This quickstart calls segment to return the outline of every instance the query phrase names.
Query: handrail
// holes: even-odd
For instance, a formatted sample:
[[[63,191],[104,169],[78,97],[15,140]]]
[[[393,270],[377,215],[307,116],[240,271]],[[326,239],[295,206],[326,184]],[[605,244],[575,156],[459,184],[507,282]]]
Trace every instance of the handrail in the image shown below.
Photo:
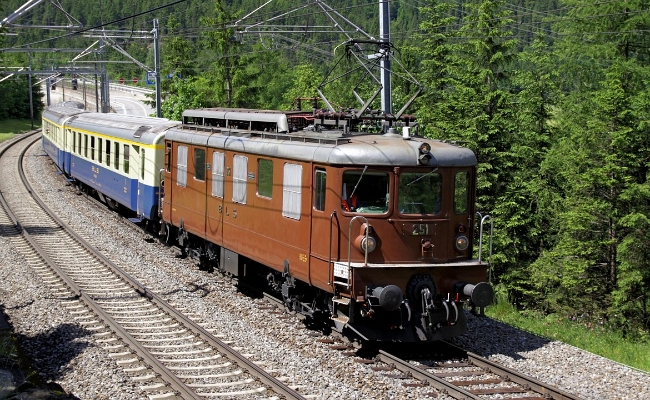
[[[332,226],[333,224],[333,220],[336,215],[336,211],[333,211],[330,215],[330,232],[329,239],[328,272],[328,285],[332,284],[332,286],[334,290],[333,278],[330,282],[330,276],[333,276],[332,271],[332,265],[333,267],[332,258],[332,242],[333,244],[332,238],[333,230]]]
[[[493,233],[493,220],[491,216],[487,215],[483,216],[480,212],[475,213],[480,217],[479,236],[479,240],[478,259],[480,264],[482,255],[483,235],[483,227],[485,222],[488,221],[490,222],[489,245],[489,258],[488,262],[489,266],[488,273],[488,282],[491,282],[492,274],[492,255]]]
[[[349,226],[348,241],[348,286],[349,288],[349,283],[351,279],[351,255],[352,229],[352,225],[355,220],[359,218],[364,220],[366,225],[370,226],[369,225],[367,218],[363,216],[359,215],[354,217],[350,220]],[[368,250],[366,245],[365,250],[365,256],[364,265],[367,266],[368,254]],[[366,244],[369,236],[369,229],[366,229],[365,236]]]
[[[162,199],[164,192],[164,175],[165,169],[163,168],[159,170],[159,180],[158,203],[158,216],[162,218],[163,208]]]

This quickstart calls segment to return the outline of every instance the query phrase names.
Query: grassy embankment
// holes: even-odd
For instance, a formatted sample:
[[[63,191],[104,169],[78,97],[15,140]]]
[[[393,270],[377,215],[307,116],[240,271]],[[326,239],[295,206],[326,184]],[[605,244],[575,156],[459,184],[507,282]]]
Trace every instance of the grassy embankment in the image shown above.
[[[19,134],[32,130],[31,120],[5,120],[0,122],[0,142],[8,139],[12,138],[14,134]],[[40,127],[40,120],[34,120],[34,129]]]
[[[492,318],[543,337],[563,342],[638,369],[650,372],[650,343],[649,339],[635,341],[624,338],[620,333],[611,331],[600,325],[587,323],[578,323],[552,315],[544,317],[543,315],[527,315],[515,309],[507,300],[504,299],[486,309],[486,315]]]

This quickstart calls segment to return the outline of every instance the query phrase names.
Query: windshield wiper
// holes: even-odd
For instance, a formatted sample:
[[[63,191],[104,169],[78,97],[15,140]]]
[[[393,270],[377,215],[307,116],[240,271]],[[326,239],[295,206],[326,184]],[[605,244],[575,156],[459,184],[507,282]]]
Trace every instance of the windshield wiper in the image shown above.
[[[439,169],[438,168],[437,166],[436,168],[429,172],[425,174],[420,176],[420,177],[413,181],[407,184],[406,186],[408,186],[414,183],[435,172]]]

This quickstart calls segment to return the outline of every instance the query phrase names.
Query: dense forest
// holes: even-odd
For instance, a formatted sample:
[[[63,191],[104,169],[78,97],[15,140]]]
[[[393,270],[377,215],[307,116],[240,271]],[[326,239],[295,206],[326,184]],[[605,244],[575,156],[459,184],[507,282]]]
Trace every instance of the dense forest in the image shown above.
[[[478,209],[495,219],[493,275],[500,298],[507,298],[524,312],[540,312],[620,331],[632,339],[649,339],[650,326],[650,144],[650,1],[524,0],[397,0],[390,2],[392,51],[416,81],[394,77],[393,100],[398,108],[421,84],[423,91],[407,112],[417,115],[423,135],[460,142],[474,150],[479,160]],[[43,4],[13,23],[46,26],[78,25],[120,32],[120,39],[112,39],[132,57],[151,67],[154,61],[152,39],[140,39],[140,32],[151,32],[153,17],[160,20],[164,101],[163,116],[177,119],[184,108],[218,106],[284,109],[292,107],[295,98],[316,96],[320,86],[337,105],[357,104],[349,89],[358,83],[359,72],[329,81],[351,65],[344,41],[367,38],[347,27],[348,37],[330,32],[332,24],[318,5],[290,0],[266,3],[256,0],[198,1],[142,1],[61,0],[63,10]],[[90,31],[73,34],[81,28],[19,28],[19,36],[0,36],[0,48],[52,47],[86,48],[99,38]],[[357,27],[377,38],[379,27],[377,2],[336,0],[327,4]],[[30,60],[33,69],[67,65],[74,55],[40,53],[2,52],[0,69],[26,65]],[[21,117],[8,111],[9,99],[20,96],[20,78],[1,82],[0,119]],[[135,64],[107,63],[109,78],[143,76],[143,70]],[[4,1],[3,16],[18,8],[24,0]],[[123,54],[106,47],[105,60],[126,60]],[[357,90],[368,95],[374,88],[360,83]],[[97,51],[87,57],[96,62]]]

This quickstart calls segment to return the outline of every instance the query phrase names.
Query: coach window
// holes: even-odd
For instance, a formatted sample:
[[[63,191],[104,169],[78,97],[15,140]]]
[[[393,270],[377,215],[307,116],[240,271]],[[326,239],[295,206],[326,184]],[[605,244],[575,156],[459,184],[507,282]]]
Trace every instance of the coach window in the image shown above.
[[[77,148],[77,134],[76,136],[74,132],[72,132],[72,141],[73,139],[72,148],[72,152],[76,152]]]
[[[272,198],[273,186],[273,161],[266,159],[258,159],[258,178],[257,195],[268,198]]]
[[[235,203],[246,204],[247,200],[247,187],[248,165],[248,158],[245,156],[235,155],[233,159],[233,196],[232,201]]]
[[[84,136],[84,157],[88,158],[88,151],[89,143],[88,136],[86,133]]]
[[[438,214],[441,210],[442,180],[441,175],[434,170],[426,172],[404,172],[399,175],[398,207],[401,214]]]
[[[388,212],[389,188],[390,179],[388,172],[376,171],[372,171],[365,168],[362,170],[348,170],[343,173],[343,183],[341,191],[341,206],[344,211],[362,213],[369,213],[382,214]]]
[[[455,174],[454,191],[454,213],[459,214],[465,213],[468,211],[469,201],[469,175],[467,171],[461,171]]]
[[[314,201],[314,209],[321,211],[325,210],[326,182],[326,174],[325,170],[321,169],[316,169],[314,181],[315,181]]]
[[[110,167],[111,161],[111,142],[110,140],[106,140],[106,165]]]
[[[188,146],[178,146],[177,165],[177,185],[182,187],[186,187],[187,183],[187,168],[188,150]]]
[[[129,174],[129,146],[128,144],[124,144],[123,146],[124,150],[124,155],[123,153],[124,161],[123,168],[125,173]]]
[[[98,138],[98,153],[97,151],[98,156],[98,160],[100,164],[102,163],[103,151],[102,145],[103,140],[100,138]]]
[[[91,141],[90,150],[91,156],[91,160],[94,160],[95,158],[95,137],[93,136],[90,137]]]
[[[145,150],[143,147],[141,150],[141,156],[140,161],[141,159],[140,170],[141,174],[140,175],[141,180],[144,181],[145,177]]]
[[[81,155],[82,153],[81,149],[82,147],[81,133],[78,132],[77,135],[77,143],[78,145],[77,154]]]
[[[117,170],[119,170],[119,156],[120,146],[118,142],[115,142],[114,145],[114,168]]]
[[[225,157],[224,153],[215,151],[212,155],[212,196],[220,198],[223,198],[224,184]]]
[[[282,215],[290,219],[300,220],[301,214],[302,169],[302,166],[298,164],[293,164],[287,163],[284,165],[283,188],[283,204]]]
[[[194,177],[196,180],[205,181],[205,172],[206,166],[205,153],[205,149],[199,148],[194,148],[194,168],[195,170]]]

